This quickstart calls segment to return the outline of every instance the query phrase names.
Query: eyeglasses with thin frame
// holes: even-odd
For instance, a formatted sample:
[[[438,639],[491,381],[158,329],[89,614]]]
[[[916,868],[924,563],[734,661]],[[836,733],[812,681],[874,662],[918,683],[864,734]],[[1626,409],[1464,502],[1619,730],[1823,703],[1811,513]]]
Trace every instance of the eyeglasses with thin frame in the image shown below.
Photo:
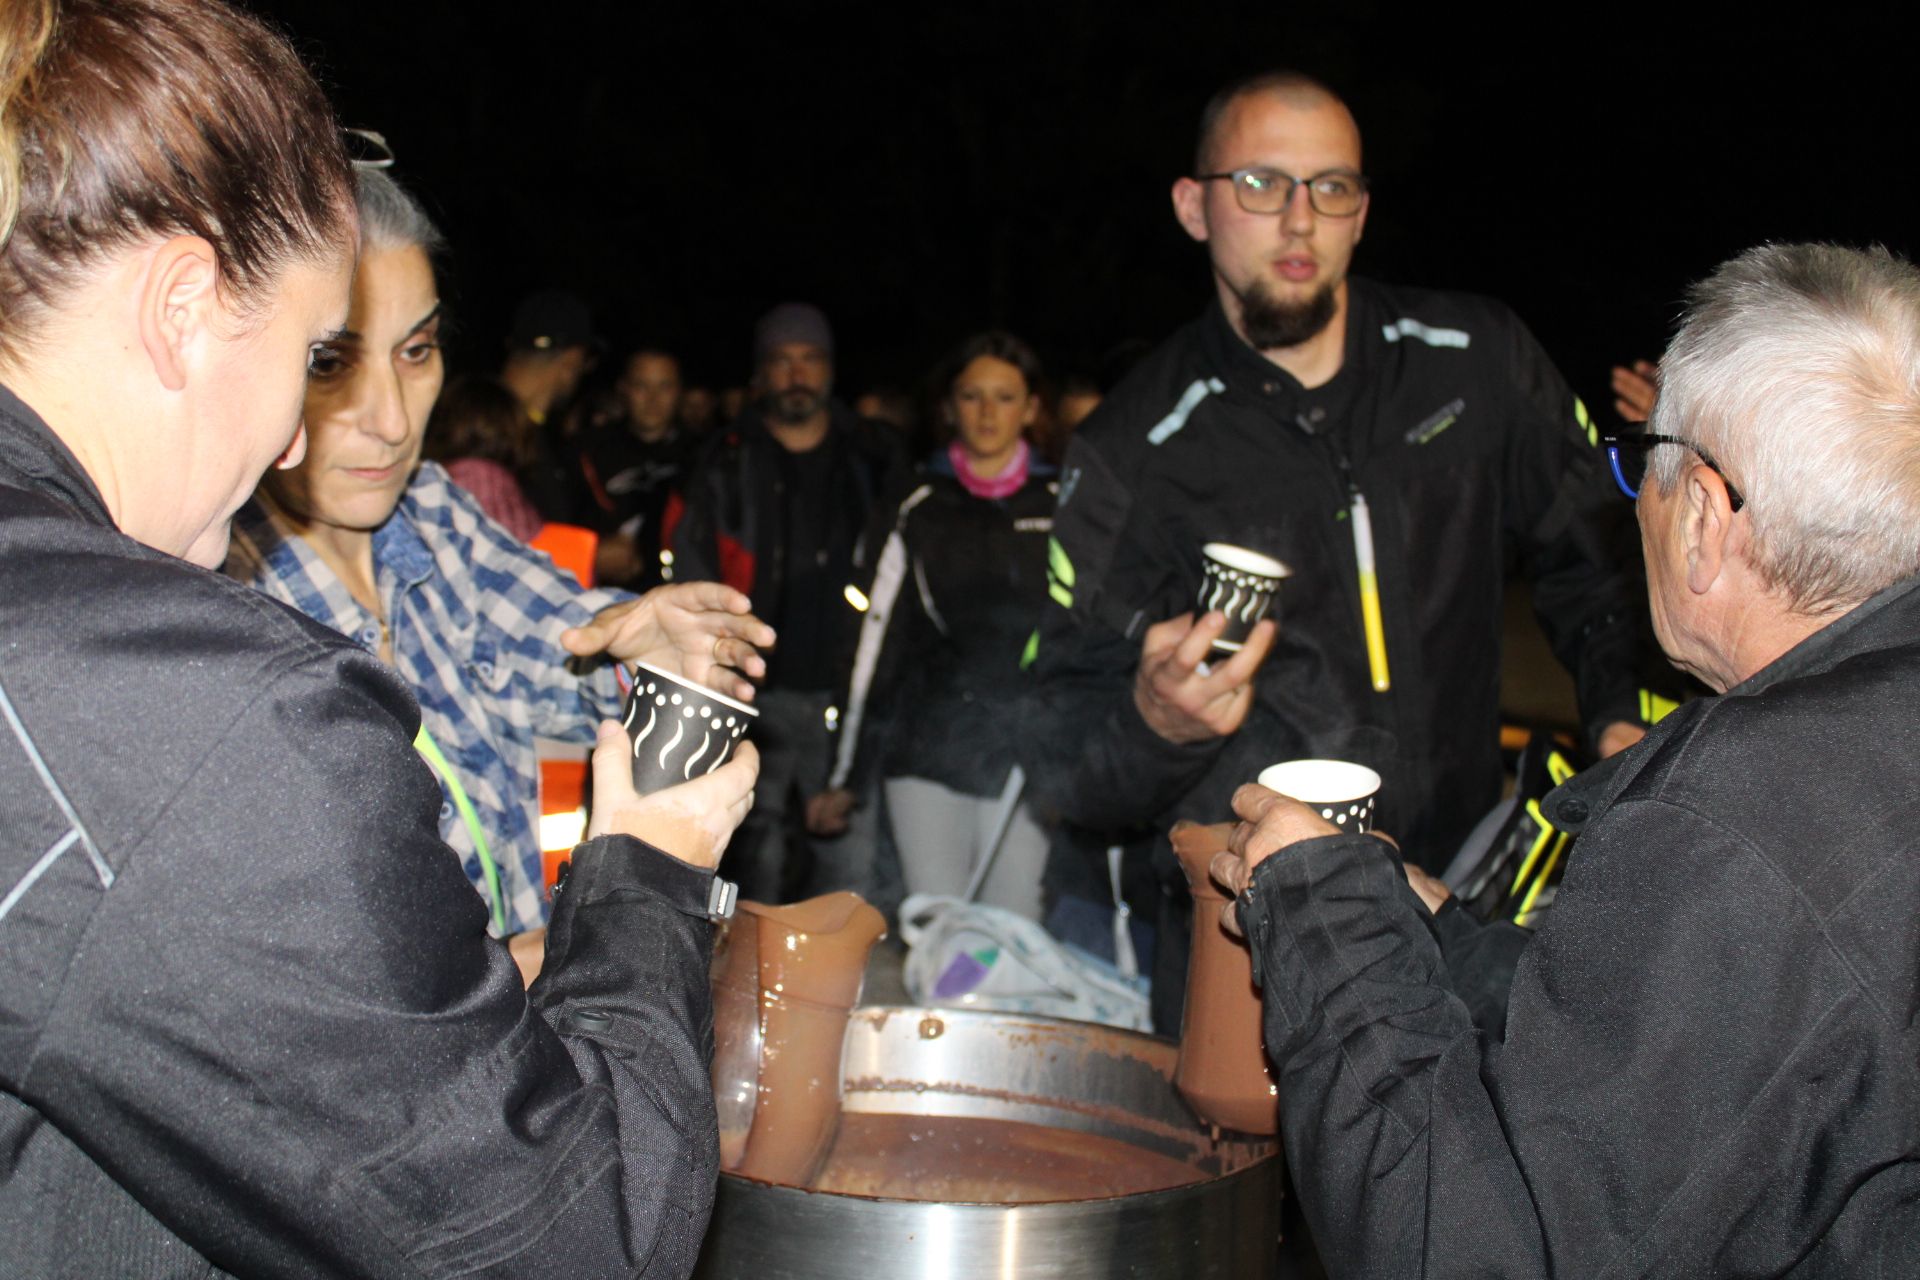
[[[1650,451],[1661,444],[1679,445],[1693,451],[1707,467],[1719,475],[1727,490],[1731,511],[1738,513],[1745,504],[1745,499],[1715,460],[1697,444],[1680,438],[1666,435],[1632,433],[1602,436],[1602,441],[1607,449],[1613,476],[1618,486],[1627,497],[1637,500],[1645,479]]]
[[[1356,216],[1363,207],[1369,183],[1363,175],[1345,170],[1330,170],[1305,178],[1300,178],[1270,167],[1254,166],[1226,172],[1196,175],[1196,181],[1227,181],[1231,183],[1240,209],[1251,214],[1279,214],[1290,206],[1296,189],[1305,185],[1311,207],[1321,216],[1341,218]]]

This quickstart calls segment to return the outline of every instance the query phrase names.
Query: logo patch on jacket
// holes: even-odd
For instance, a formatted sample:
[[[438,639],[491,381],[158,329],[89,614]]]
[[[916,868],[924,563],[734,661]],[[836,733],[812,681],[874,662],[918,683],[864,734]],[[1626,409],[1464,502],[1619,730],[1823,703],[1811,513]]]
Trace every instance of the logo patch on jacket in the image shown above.
[[[1405,434],[1405,438],[1409,444],[1423,445],[1440,435],[1457,421],[1465,406],[1464,398],[1456,398],[1425,419]]]

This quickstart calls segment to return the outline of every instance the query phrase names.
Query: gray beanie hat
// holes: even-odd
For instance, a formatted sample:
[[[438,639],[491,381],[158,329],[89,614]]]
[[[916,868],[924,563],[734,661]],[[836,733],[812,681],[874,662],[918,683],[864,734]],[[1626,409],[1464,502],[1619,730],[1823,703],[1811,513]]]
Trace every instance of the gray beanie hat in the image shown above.
[[[774,307],[756,323],[754,338],[754,353],[756,361],[762,360],[773,347],[790,344],[801,344],[818,347],[831,354],[833,350],[833,333],[826,316],[819,308],[803,302],[787,302]]]

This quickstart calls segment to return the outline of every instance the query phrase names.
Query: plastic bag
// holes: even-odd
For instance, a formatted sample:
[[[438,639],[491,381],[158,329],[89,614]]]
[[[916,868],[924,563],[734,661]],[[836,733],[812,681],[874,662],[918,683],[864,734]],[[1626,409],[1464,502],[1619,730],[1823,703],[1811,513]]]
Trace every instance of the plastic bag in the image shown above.
[[[899,908],[900,933],[909,948],[903,976],[909,995],[917,1004],[998,1010],[1094,1022],[1134,1030],[1152,1030],[1146,982],[1054,938],[1035,922],[1003,909],[935,895],[912,895]]]

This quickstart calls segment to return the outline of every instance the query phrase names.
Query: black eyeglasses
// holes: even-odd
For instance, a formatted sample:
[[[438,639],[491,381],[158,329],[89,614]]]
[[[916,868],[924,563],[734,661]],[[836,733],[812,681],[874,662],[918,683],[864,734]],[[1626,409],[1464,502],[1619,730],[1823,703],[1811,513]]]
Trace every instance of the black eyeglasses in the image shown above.
[[[1719,475],[1727,491],[1731,510],[1738,513],[1745,504],[1745,500],[1717,462],[1698,445],[1674,436],[1638,433],[1602,436],[1602,442],[1606,445],[1613,475],[1619,487],[1629,498],[1637,499],[1644,482],[1651,449],[1662,444],[1678,445],[1693,451],[1705,465]]]
[[[1331,170],[1305,178],[1298,178],[1279,170],[1266,167],[1247,167],[1228,172],[1195,175],[1198,181],[1231,181],[1238,205],[1246,212],[1256,214],[1279,214],[1290,205],[1296,188],[1305,185],[1311,206],[1316,213],[1329,217],[1350,217],[1360,213],[1368,189],[1366,177],[1350,171]]]

